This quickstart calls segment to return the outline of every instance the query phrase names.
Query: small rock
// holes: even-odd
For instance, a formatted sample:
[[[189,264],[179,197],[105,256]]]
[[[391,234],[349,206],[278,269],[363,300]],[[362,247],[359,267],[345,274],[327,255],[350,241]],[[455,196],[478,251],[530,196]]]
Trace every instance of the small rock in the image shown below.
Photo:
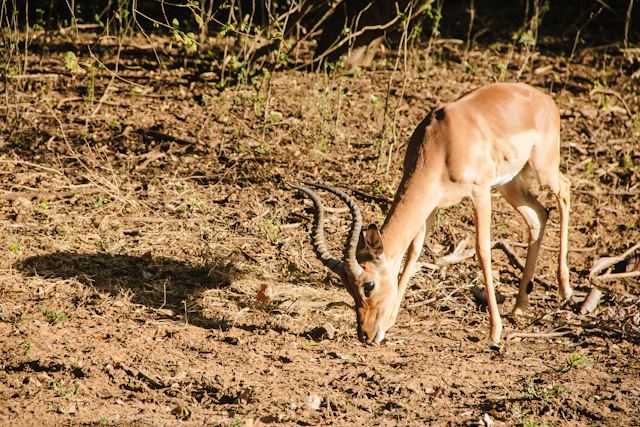
[[[321,398],[317,395],[310,395],[306,398],[305,402],[308,408],[316,411],[320,410],[321,402]]]
[[[74,403],[67,406],[63,406],[58,408],[58,412],[62,414],[68,415],[72,415],[76,413],[76,404]]]
[[[491,427],[494,423],[493,419],[486,413],[484,413],[483,416],[480,421],[480,426]]]
[[[579,109],[580,114],[587,118],[592,119],[596,118],[598,115],[598,109],[593,107],[588,106],[584,106]]]

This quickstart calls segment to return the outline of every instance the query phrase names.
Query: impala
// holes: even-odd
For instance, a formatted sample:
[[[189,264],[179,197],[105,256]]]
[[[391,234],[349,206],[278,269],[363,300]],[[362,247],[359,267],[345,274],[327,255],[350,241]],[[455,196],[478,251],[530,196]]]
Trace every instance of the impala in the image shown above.
[[[528,306],[535,266],[548,215],[546,210],[529,190],[534,180],[547,187],[557,198],[560,217],[560,242],[557,276],[560,299],[565,300],[572,296],[567,263],[568,227],[570,203],[570,181],[559,172],[559,113],[553,98],[525,84],[503,84],[488,85],[465,95],[453,103],[438,106],[418,125],[408,144],[403,167],[403,176],[388,215],[381,229],[371,224],[363,233],[361,214],[355,202],[341,190],[318,184],[305,184],[334,193],[349,206],[353,220],[348,242],[344,250],[344,263],[331,256],[326,247],[323,235],[324,208],[321,199],[309,188],[291,185],[311,196],[315,206],[313,241],[315,252],[324,265],[340,276],[342,282],[355,301],[359,340],[367,343],[383,341],[386,332],[395,322],[406,288],[423,245],[426,233],[432,226],[437,209],[452,206],[469,196],[473,204],[476,233],[476,251],[485,282],[489,313],[489,340],[492,348],[499,348],[502,325],[493,285],[490,250],[491,188],[495,187],[524,218],[529,228],[528,252],[513,313],[522,315]],[[406,255],[404,267],[401,271],[402,260]]]

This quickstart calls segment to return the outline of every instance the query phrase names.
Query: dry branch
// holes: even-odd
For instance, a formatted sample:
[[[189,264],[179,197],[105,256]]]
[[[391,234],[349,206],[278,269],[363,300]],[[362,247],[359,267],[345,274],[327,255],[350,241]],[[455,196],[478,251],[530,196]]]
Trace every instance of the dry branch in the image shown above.
[[[521,270],[524,270],[524,264],[520,258],[516,253],[508,241],[504,239],[496,241],[496,245],[503,250],[509,259],[512,264]]]
[[[572,332],[568,330],[561,332],[539,333],[531,333],[515,332],[510,334],[506,336],[506,341],[510,341],[516,338],[550,338],[561,337]]]
[[[580,310],[580,314],[583,315],[593,312],[598,305],[601,297],[602,293],[598,288],[592,288],[587,297],[583,303]]]
[[[388,197],[383,196],[379,196],[371,194],[358,190],[353,190],[354,192],[355,193],[366,199],[374,200],[375,201],[381,203],[390,203],[394,200],[393,199]]]
[[[476,255],[476,248],[464,249],[466,246],[466,238],[451,254],[441,257],[434,263],[436,264],[423,262],[416,263],[415,270],[416,272],[422,268],[428,268],[432,270],[439,270],[448,266],[459,263]],[[491,241],[490,246],[492,249],[497,248],[503,250],[509,259],[513,266],[521,270],[524,270],[524,264],[518,255],[517,255],[508,241],[504,239],[501,239],[496,241]]]
[[[597,248],[595,247],[587,247],[585,248],[568,248],[569,253],[570,252],[589,252],[597,250]],[[559,252],[559,248],[557,247],[552,247],[544,245],[540,245],[540,248],[551,252]],[[516,242],[511,244],[513,245],[511,246],[519,247],[528,248],[529,244]]]
[[[589,276],[590,279],[611,280],[620,278],[640,276],[640,271],[629,271],[621,273],[611,273],[613,267],[618,264],[625,262],[630,255],[640,248],[640,243],[638,243],[619,256],[613,257],[603,257],[594,261],[594,265],[590,271]],[[597,274],[607,269],[606,273],[599,276]],[[632,267],[637,269],[638,265],[637,264]],[[624,267],[629,267],[629,263]]]
[[[593,191],[577,190],[573,190],[574,192],[582,194],[594,196],[603,195],[626,196],[631,196],[640,195],[640,191]]]

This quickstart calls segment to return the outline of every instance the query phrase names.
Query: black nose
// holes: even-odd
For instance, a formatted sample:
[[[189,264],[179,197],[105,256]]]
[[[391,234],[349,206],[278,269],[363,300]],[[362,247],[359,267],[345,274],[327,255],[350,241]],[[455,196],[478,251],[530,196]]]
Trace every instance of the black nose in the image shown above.
[[[366,344],[370,344],[374,341],[375,337],[375,334],[374,334],[370,336],[367,332],[363,331],[359,334],[359,337],[360,341]]]
[[[366,343],[366,339],[367,339],[366,335],[362,329],[358,325],[357,332],[359,341],[363,343]]]

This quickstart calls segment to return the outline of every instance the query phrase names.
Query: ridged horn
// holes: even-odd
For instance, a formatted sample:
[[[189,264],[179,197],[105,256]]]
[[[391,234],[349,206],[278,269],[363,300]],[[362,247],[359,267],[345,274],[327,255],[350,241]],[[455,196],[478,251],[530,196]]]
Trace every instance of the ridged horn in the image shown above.
[[[338,189],[320,184],[306,182],[303,184],[326,190],[337,196],[346,203],[350,210],[352,217],[352,224],[347,243],[343,253],[344,259],[346,265],[331,256],[326,247],[323,230],[324,211],[324,207],[320,198],[316,193],[309,189],[304,187],[287,184],[291,187],[304,192],[311,197],[316,208],[314,214],[313,244],[315,252],[325,266],[340,275],[345,274],[351,277],[356,277],[363,273],[363,269],[357,261],[356,256],[357,245],[362,226],[362,218],[361,213],[355,201],[345,193]]]

